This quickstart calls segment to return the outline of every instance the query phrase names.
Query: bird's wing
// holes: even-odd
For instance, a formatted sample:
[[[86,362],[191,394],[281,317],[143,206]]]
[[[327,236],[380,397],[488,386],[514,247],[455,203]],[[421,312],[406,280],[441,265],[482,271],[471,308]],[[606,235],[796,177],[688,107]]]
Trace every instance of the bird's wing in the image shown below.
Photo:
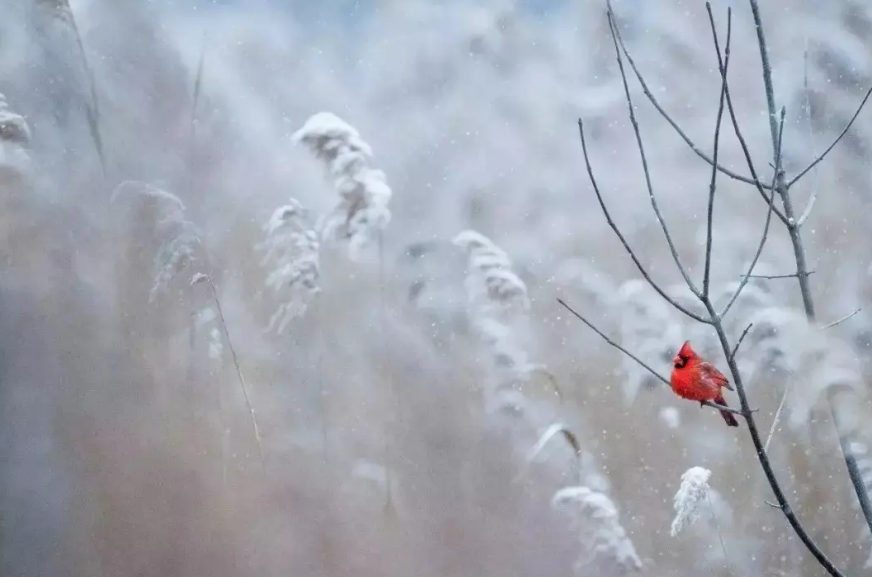
[[[714,365],[707,361],[702,361],[699,365],[700,372],[706,380],[708,380],[718,387],[725,387],[729,389],[732,389],[728,380]]]

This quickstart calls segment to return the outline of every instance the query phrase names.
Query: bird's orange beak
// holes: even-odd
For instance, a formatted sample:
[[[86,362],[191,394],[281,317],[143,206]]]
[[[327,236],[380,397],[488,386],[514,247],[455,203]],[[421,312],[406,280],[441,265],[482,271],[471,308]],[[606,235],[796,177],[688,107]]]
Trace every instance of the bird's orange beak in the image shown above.
[[[673,359],[672,361],[673,365],[678,365],[681,363],[681,359],[677,354]]]

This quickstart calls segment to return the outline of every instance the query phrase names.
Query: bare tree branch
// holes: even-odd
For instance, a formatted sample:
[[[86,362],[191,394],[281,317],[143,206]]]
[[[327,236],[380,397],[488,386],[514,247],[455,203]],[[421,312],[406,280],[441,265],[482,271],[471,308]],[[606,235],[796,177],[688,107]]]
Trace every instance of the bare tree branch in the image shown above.
[[[780,170],[784,109],[780,129],[777,122],[771,71],[763,26],[757,0],[749,0],[757,34],[772,137],[774,162],[777,168],[775,174],[775,185],[781,195],[789,230],[794,245],[798,273],[804,274],[807,269],[800,239],[793,218],[788,187],[784,185],[784,177]],[[835,577],[842,577],[842,574],[808,534],[790,506],[773,471],[753,418],[747,418],[747,423],[759,460],[779,506],[796,534],[809,551],[826,571]],[[748,408],[748,401],[734,357],[727,360],[734,377],[734,382],[743,409]],[[713,325],[725,350],[729,350],[727,340],[721,323],[710,303],[704,303],[715,321]],[[813,306],[810,301],[810,295],[803,291],[804,301],[809,318],[813,319]],[[710,6],[707,2],[707,8],[712,26],[714,38],[717,38]],[[807,274],[798,279],[807,285]]]
[[[742,333],[736,344],[733,349],[730,355],[730,358],[735,358],[739,348],[752,327],[753,327],[753,323],[749,323]]]
[[[712,231],[715,193],[716,189],[717,169],[717,163],[719,148],[720,129],[723,116],[727,83],[727,75],[729,63],[731,36],[731,11],[728,10],[727,35],[724,56],[724,70],[721,75],[722,79],[715,127],[712,160],[712,167],[707,210],[707,224],[706,247],[702,288],[702,297],[709,296],[712,247]]]
[[[789,380],[786,385],[785,389],[776,411],[763,449],[768,452],[770,444],[775,432],[777,426],[780,421],[784,406],[793,386],[793,380]]]
[[[722,311],[719,316],[720,319],[724,318],[739,296],[749,281],[755,267],[759,260],[768,237],[768,236],[774,204],[775,188],[770,188],[769,195],[769,205],[762,235],[756,251],[747,271],[736,290]],[[786,111],[783,107],[781,113],[780,128],[778,146],[778,154],[776,160],[775,176],[773,178],[773,183],[777,182],[778,176],[781,170],[781,140]],[[738,134],[738,124],[736,124],[736,130]],[[712,21],[713,29],[714,25]]]
[[[671,297],[653,280],[632,249],[623,234],[614,222],[609,211],[606,206],[591,166],[585,137],[583,120],[579,118],[578,125],[580,138],[587,172],[602,211],[610,227],[616,235],[646,281],[654,288],[657,293],[675,308],[694,320],[702,323],[709,324],[706,319],[684,307]]]
[[[791,274],[773,275],[756,275],[752,274],[744,276],[748,278],[772,280],[777,279],[798,278],[800,275],[800,273],[789,273]],[[802,274],[806,276],[812,275],[816,271],[808,271]]]
[[[215,304],[218,317],[230,350],[232,359],[237,376],[250,417],[254,436],[258,449],[261,463],[264,474],[266,474],[265,458],[260,430],[258,425],[255,411],[251,403],[247,385],[241,370],[237,354],[230,335],[219,297],[211,276],[197,272],[191,280],[191,285],[197,284],[206,281],[210,289],[212,299]]]
[[[616,34],[622,51],[643,90],[644,94],[659,113],[672,127],[678,135],[698,157],[705,161],[710,165],[716,166],[717,170],[729,177],[747,184],[755,184],[754,179],[739,174],[717,163],[697,146],[662,106],[652,92],[628,50],[624,42],[619,30],[616,29]]]
[[[811,110],[810,95],[808,77],[808,35],[805,39],[806,45],[803,62],[804,66],[804,89],[806,118],[813,157],[816,154],[816,148],[814,129],[811,117]],[[815,169],[811,193],[807,204],[802,214],[797,221],[796,227],[802,227],[811,214],[817,199],[818,191],[818,171]]]
[[[788,183],[780,176],[776,186],[782,199],[788,232],[793,246],[797,269],[797,277],[806,315],[809,322],[815,322],[815,308],[808,278],[804,247],[800,233],[799,221],[794,219],[792,203],[789,192],[791,186],[816,165],[829,153],[848,131],[872,93],[871,87],[845,128],[830,146],[815,160]],[[861,480],[861,475],[847,438],[840,428],[840,421],[834,405],[828,400],[829,407],[838,436],[842,453],[867,526],[872,530],[872,504],[866,487]],[[762,65],[764,85],[770,116],[770,128],[775,113],[774,92],[763,26],[757,0],[749,0],[757,33]],[[812,548],[810,539],[797,531],[798,535],[826,570],[833,575],[841,575],[838,571],[820,551]],[[775,130],[772,129],[774,150]]]
[[[609,337],[569,305],[562,299],[558,297],[557,301],[573,315],[580,320],[591,329],[608,344],[622,352],[662,382],[671,388],[671,382],[660,374],[646,363],[625,348]],[[721,410],[745,417],[746,415],[740,410],[712,402],[704,401],[700,404]],[[755,408],[750,412],[756,412]]]
[[[747,142],[741,132],[732,99],[728,83],[725,89],[727,105],[736,136],[739,141],[741,148],[753,180],[752,181],[761,197],[766,201],[769,206],[769,211],[774,212],[778,217],[786,226],[790,226],[790,222],[786,214],[778,210],[774,205],[772,201],[776,189],[776,185],[779,181],[779,171],[775,169],[775,164],[773,164],[774,176],[772,183],[768,186],[761,183],[754,165]],[[714,42],[717,54],[719,70],[722,75],[726,74],[724,67],[724,61],[721,55],[718,39],[715,35]],[[774,193],[767,198],[765,190],[769,190]],[[774,143],[773,146],[777,147],[779,143]],[[783,182],[783,173],[781,173],[781,179]]]
[[[781,194],[785,211],[782,218],[796,241],[798,236],[781,167],[781,149],[785,112],[782,107],[780,125],[776,122],[770,70],[763,32],[756,0],[750,0],[758,34],[772,130],[774,170],[773,180],[768,198],[754,168],[751,156],[740,130],[729,92],[726,63],[728,50],[722,58],[714,19],[710,3],[706,3],[722,81],[722,98],[726,98],[733,126],[741,145],[753,177],[753,182],[768,204],[766,223],[762,239],[750,268],[724,312],[719,316],[708,295],[694,290],[693,284],[684,272],[672,243],[668,229],[660,215],[653,193],[642,141],[634,113],[621,57],[620,41],[610,4],[608,8],[608,17],[627,99],[629,111],[641,156],[652,204],[676,261],[688,285],[705,308],[709,318],[701,321],[713,326],[725,354],[741,406],[740,414],[744,417],[761,466],[781,510],[796,534],[816,559],[832,576],[839,577],[843,576],[807,533],[790,506],[775,474],[760,436],[735,358],[739,346],[751,327],[746,328],[735,347],[731,348],[723,326],[722,318],[748,281],[765,244],[774,207],[775,191]],[[584,136],[583,123],[579,119],[579,127],[587,171],[608,222],[645,278],[655,289],[678,309],[683,310],[652,282],[609,215],[593,174]],[[662,381],[667,380],[610,338],[566,304],[561,298],[557,301],[612,346],[622,351]],[[797,275],[803,275],[800,280],[808,280],[800,244],[797,255]],[[699,316],[684,310],[692,319]],[[714,184],[710,188],[710,195],[714,194]],[[732,14],[728,10],[728,22]],[[714,160],[714,171],[718,168]],[[710,258],[710,247],[706,251]]]
[[[806,317],[810,323],[815,321],[815,308],[808,278],[804,247],[801,238],[799,221],[795,220],[790,194],[790,187],[824,158],[846,134],[857,117],[872,93],[871,87],[845,128],[830,146],[804,170],[787,183],[782,173],[776,182],[776,187],[782,199],[786,224],[793,248],[797,267],[797,277]],[[868,528],[872,531],[872,503],[848,441],[848,436],[841,431],[839,417],[833,404],[828,397],[828,404],[839,439],[841,449],[852,484]],[[757,33],[762,66],[764,85],[770,117],[770,126],[773,138],[773,150],[778,149],[775,142],[774,117],[775,113],[774,92],[763,26],[757,0],[749,0]],[[797,534],[826,570],[833,575],[841,575],[828,559],[819,550],[811,548],[813,544],[808,537],[797,530]],[[811,213],[808,206],[805,212]]]
[[[791,379],[786,385],[774,417],[764,448],[767,451],[781,417],[784,407],[793,387],[793,382]],[[845,453],[845,457],[848,470],[853,482],[854,471],[859,472],[855,459],[850,451],[849,445],[845,439],[842,447],[848,449]],[[822,330],[835,326],[859,313],[861,309],[859,308],[851,313],[827,325],[819,327]],[[832,406],[830,406],[833,416],[835,422],[837,417]],[[852,462],[854,466],[851,466]]]
[[[741,409],[736,409],[725,405],[721,405],[717,403],[709,401],[701,401],[700,404],[704,406],[708,406],[716,409],[720,411],[724,411],[740,416],[745,417],[745,415]],[[753,413],[758,411],[758,409],[751,409],[750,411]]]
[[[604,340],[608,344],[617,349],[626,355],[648,371],[667,386],[671,386],[670,381],[632,353],[609,337],[569,305],[562,299],[558,297],[557,301],[573,315],[580,320]]]
[[[850,129],[872,94],[872,87],[870,87],[863,98],[852,117],[841,132],[829,146],[825,149],[823,153],[813,160],[809,165],[790,180],[786,185],[788,188],[792,186],[826,157],[842,139]]]
[[[852,312],[832,322],[827,324],[820,327],[822,329],[827,329],[836,326],[858,314],[862,309],[858,308]]]
[[[624,89],[630,119],[633,129],[641,159],[642,167],[651,205],[665,237],[674,261],[691,292],[698,296],[699,292],[682,263],[670,233],[661,213],[655,196],[640,129],[637,121],[617,38],[616,25],[614,21],[614,15],[609,4],[608,13],[608,18],[616,56]]]

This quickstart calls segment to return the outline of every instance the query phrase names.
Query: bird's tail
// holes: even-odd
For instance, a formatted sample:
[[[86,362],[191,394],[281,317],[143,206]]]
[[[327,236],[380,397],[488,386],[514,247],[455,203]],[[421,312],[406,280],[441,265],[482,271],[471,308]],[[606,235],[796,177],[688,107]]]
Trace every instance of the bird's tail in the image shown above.
[[[728,411],[722,410],[720,412],[728,426],[733,427],[739,426],[739,424],[733,413]],[[718,404],[724,406],[728,406],[722,394],[713,401]]]

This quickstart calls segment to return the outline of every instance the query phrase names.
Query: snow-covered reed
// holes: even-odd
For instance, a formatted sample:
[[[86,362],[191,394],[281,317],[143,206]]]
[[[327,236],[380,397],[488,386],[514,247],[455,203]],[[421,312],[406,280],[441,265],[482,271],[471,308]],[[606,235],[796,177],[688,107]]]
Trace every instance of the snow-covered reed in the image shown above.
[[[313,299],[320,293],[320,274],[319,243],[317,234],[308,221],[306,209],[295,199],[290,199],[287,204],[276,209],[269,220],[264,226],[265,239],[255,248],[262,255],[260,263],[268,272],[265,282],[266,287],[278,303],[277,309],[271,316],[267,330],[283,333],[290,322],[305,313]]]
[[[372,149],[361,137],[356,129],[331,112],[320,112],[311,116],[299,130],[293,134],[293,141],[304,145],[325,165],[340,199],[332,211],[324,216],[319,223],[318,229],[324,239],[348,240],[349,256],[354,260],[360,259],[363,251],[375,241],[390,221],[391,213],[389,208],[392,192],[386,181],[385,173],[370,166],[373,155]]]
[[[670,533],[674,538],[684,528],[693,524],[701,517],[703,507],[710,507],[709,495],[710,491],[709,481],[711,474],[711,470],[696,466],[689,469],[682,474],[680,487],[674,498],[674,508],[676,513],[671,526]]]
[[[555,493],[552,499],[552,507],[567,510],[570,514],[575,528],[578,532],[582,551],[587,556],[581,555],[576,565],[576,573],[583,574],[582,569],[588,564],[598,558],[615,564],[621,570],[641,570],[643,565],[633,543],[622,526],[617,508],[613,502],[607,495],[584,486],[573,486],[561,489]]]
[[[515,410],[523,410],[518,393],[534,374],[542,374],[554,384],[553,376],[541,365],[529,362],[524,338],[530,305],[526,285],[514,271],[508,255],[487,237],[473,230],[465,230],[454,237],[453,243],[466,252],[468,258],[465,285],[467,293],[470,323],[491,355],[491,383],[486,392],[485,401],[489,408],[505,409],[510,398]]]
[[[197,249],[201,246],[199,232],[193,223],[186,218],[186,206],[177,196],[153,184],[135,181],[125,181],[115,189],[111,199],[112,204],[119,201],[123,195],[136,205],[137,217],[153,218],[153,235],[160,245],[154,257],[153,272],[153,282],[148,301],[154,303],[160,296],[168,291],[171,282],[187,267],[195,262]]]

